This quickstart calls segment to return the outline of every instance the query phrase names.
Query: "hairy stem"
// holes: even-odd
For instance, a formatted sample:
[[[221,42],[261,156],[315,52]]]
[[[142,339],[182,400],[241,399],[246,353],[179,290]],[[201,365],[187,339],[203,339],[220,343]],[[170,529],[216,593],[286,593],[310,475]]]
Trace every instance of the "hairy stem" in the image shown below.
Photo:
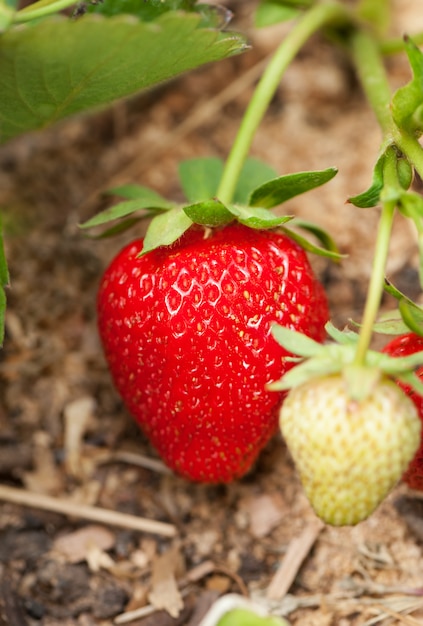
[[[315,6],[306,13],[296,24],[280,45],[265,71],[251,99],[230,152],[220,184],[217,195],[223,203],[231,202],[239,176],[250,149],[255,133],[277,89],[285,70],[301,48],[311,36],[323,26],[331,23],[348,20],[346,10],[338,4],[331,2],[326,2]]]
[[[351,42],[351,48],[356,70],[366,96],[376,116],[383,133],[385,140],[390,140],[393,130],[393,122],[390,111],[391,93],[390,88],[378,45],[372,37],[366,32],[362,30],[357,30],[352,37]]]
[[[389,198],[389,189],[395,190],[398,186],[397,171],[396,165],[397,157],[393,149],[387,152],[384,169],[384,187],[387,192],[388,199],[383,201],[381,216],[379,222],[372,270],[363,316],[355,358],[355,365],[365,365],[367,351],[370,344],[373,332],[373,327],[377,317],[384,288],[385,270],[389,252],[389,245],[397,200],[393,192],[393,199]]]
[[[383,176],[382,209],[377,235],[371,276],[368,288],[366,301],[355,360],[356,365],[364,365],[366,361],[366,355],[370,344],[373,331],[373,327],[377,317],[384,288],[385,271],[394,216],[397,203],[397,192],[399,188],[397,169],[397,152],[395,147],[401,137],[396,126],[393,121],[390,110],[391,93],[380,51],[377,44],[370,35],[363,31],[357,31],[352,38],[351,44],[353,59],[366,96],[375,114],[381,128],[383,136],[382,147],[386,152]]]

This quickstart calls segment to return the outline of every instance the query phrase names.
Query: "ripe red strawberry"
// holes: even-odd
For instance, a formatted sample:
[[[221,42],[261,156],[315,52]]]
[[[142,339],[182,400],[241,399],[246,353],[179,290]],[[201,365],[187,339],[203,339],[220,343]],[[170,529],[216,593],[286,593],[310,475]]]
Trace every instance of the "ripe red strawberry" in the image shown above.
[[[303,249],[287,236],[275,232],[254,230],[238,224],[232,224],[206,235],[204,229],[193,226],[173,246],[157,248],[138,258],[143,240],[134,241],[120,252],[105,272],[98,295],[98,323],[106,357],[115,383],[127,407],[166,463],[177,472],[193,480],[208,482],[227,482],[245,473],[278,427],[278,412],[282,394],[265,390],[266,383],[279,379],[294,363],[281,361],[287,353],[269,333],[272,322],[300,331],[321,342],[325,335],[324,326],[329,316],[326,298],[322,287],[315,277]]]
[[[423,337],[417,335],[413,333],[409,333],[395,338],[384,347],[383,352],[395,357],[403,357],[423,350]],[[411,488],[423,491],[423,432],[420,446],[414,458],[402,478]],[[399,383],[402,388],[412,400],[417,408],[420,419],[423,423],[423,397],[409,386]],[[423,380],[423,365],[416,372],[420,379]]]

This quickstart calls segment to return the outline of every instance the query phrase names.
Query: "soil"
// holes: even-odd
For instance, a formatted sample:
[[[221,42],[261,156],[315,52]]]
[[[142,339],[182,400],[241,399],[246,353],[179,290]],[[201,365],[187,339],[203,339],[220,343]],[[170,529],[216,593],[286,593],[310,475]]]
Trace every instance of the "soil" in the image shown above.
[[[96,332],[95,293],[103,268],[135,232],[109,240],[92,240],[81,234],[78,224],[111,202],[103,192],[118,183],[137,182],[175,199],[182,198],[177,179],[177,164],[183,159],[210,155],[226,157],[265,59],[287,30],[286,24],[257,32],[252,26],[253,2],[228,2],[235,14],[233,27],[247,32],[252,47],[247,53],[198,70],[94,115],[79,117],[38,133],[21,137],[0,148],[0,204],[3,208],[10,273],[5,341],[0,360],[0,626],[107,626],[133,617],[131,624],[139,626],[196,626],[219,597],[232,592],[255,600],[296,626],[363,626],[373,624],[423,624],[423,499],[401,484],[369,519],[355,527],[335,528],[319,525],[304,495],[283,439],[275,436],[247,477],[226,486],[195,485],[167,472],[122,405],[110,379]],[[345,55],[321,37],[314,37],[291,64],[256,137],[251,154],[268,162],[280,173],[337,166],[340,172],[330,183],[283,208],[330,230],[346,257],[339,265],[313,257],[312,262],[328,291],[334,324],[342,326],[361,317],[379,211],[354,209],[345,199],[369,187],[381,135]],[[396,221],[387,274],[409,296],[419,298],[415,233],[404,219]],[[396,0],[394,34],[423,30],[420,0]],[[404,58],[397,56],[386,59],[393,89],[411,78]],[[142,531],[134,529],[131,522],[145,518],[153,524]],[[15,502],[16,492],[35,495],[35,499]],[[91,517],[89,506],[101,511],[100,519]],[[238,88],[230,98],[225,88],[234,83]],[[118,523],[108,511],[126,514]]]

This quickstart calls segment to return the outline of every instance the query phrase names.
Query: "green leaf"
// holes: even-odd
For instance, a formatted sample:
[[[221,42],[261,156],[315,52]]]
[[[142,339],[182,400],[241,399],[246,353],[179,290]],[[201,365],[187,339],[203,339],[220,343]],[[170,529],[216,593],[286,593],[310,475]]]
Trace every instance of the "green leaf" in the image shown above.
[[[197,203],[215,197],[223,173],[224,165],[221,159],[213,157],[207,158],[197,158],[184,161],[179,164],[179,176],[184,194],[190,203]]]
[[[195,0],[152,0],[141,2],[138,0],[102,0],[104,2],[86,3],[86,12],[100,14],[110,17],[117,15],[126,14],[132,15],[144,21],[152,21],[157,19],[164,13],[171,11],[182,11],[198,13],[201,17],[200,25],[203,27],[220,29],[226,26],[230,20],[232,13],[221,6],[213,6],[205,4],[197,4]]]
[[[266,208],[272,208],[298,195],[318,187],[332,179],[337,174],[337,169],[332,167],[322,171],[306,172],[302,172],[285,175],[276,179],[269,181],[255,189],[251,194],[249,204],[253,206],[258,206]]]
[[[0,141],[3,142],[21,133],[46,126],[70,115],[109,104],[114,100],[128,96],[200,65],[226,57],[245,49],[245,42],[242,36],[199,27],[200,15],[170,11],[154,22],[140,22],[130,15],[107,18],[97,15],[85,15],[76,21],[58,17],[49,18],[32,25],[9,29],[0,37]]]
[[[145,235],[142,254],[144,254],[158,247],[172,244],[192,226],[193,222],[180,208],[175,208],[153,218]]]
[[[233,215],[219,200],[208,200],[200,202],[187,206],[183,207],[183,211],[194,223],[212,227],[226,224],[233,221]]]
[[[157,195],[156,197],[148,197],[146,194],[146,197],[133,200],[124,201],[106,209],[93,217],[86,222],[80,225],[80,228],[86,229],[101,225],[127,216],[141,210],[146,210],[149,212],[166,211],[176,206]]]
[[[405,47],[412,70],[413,74],[412,80],[406,85],[398,89],[394,95],[392,101],[392,113],[395,123],[402,129],[406,129],[412,132],[418,131],[423,132],[423,125],[416,125],[415,112],[421,107],[423,100],[423,54],[410,38],[406,36],[405,41]]]
[[[273,179],[277,178],[278,174],[272,167],[260,160],[252,157],[248,157],[244,164],[239,177],[235,191],[233,200],[235,204],[247,205],[251,194],[256,188]]]
[[[195,4],[195,0],[152,0],[141,2],[138,0],[105,0],[101,2],[87,3],[85,7],[87,12],[99,14],[109,17],[122,14],[128,14],[133,15],[144,21],[151,21],[157,19],[161,15],[169,11],[175,10],[192,11]]]
[[[255,18],[255,27],[260,28],[270,26],[282,22],[290,20],[298,16],[299,10],[293,7],[285,6],[276,0],[263,0],[256,11]]]
[[[359,208],[368,208],[376,206],[379,202],[381,192],[383,188],[383,172],[385,161],[385,152],[378,159],[373,171],[373,177],[371,185],[368,190],[357,195],[349,198],[348,202]]]
[[[292,216],[277,216],[271,213],[268,209],[260,207],[254,207],[242,205],[231,205],[228,208],[232,215],[236,217],[237,221],[244,225],[254,229],[271,229],[281,225],[293,219]]]

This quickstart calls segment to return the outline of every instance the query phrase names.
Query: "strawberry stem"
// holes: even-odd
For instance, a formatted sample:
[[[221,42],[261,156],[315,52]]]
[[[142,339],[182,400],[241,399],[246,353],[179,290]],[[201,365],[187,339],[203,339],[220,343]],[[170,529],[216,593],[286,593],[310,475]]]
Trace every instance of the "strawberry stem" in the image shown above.
[[[389,198],[382,203],[382,210],[379,222],[374,254],[372,271],[363,315],[362,325],[360,331],[354,362],[355,365],[361,366],[366,364],[367,353],[371,340],[373,332],[373,327],[377,317],[384,288],[385,271],[388,255],[394,215],[397,202],[395,194],[393,194],[393,199]],[[397,157],[395,151],[392,149],[387,152],[384,168],[384,181],[390,181],[394,186],[397,181],[397,167],[396,169]]]
[[[250,101],[227,160],[217,194],[220,201],[225,204],[231,202],[244,163],[247,157],[256,131],[278,87],[282,77],[286,69],[301,48],[312,35],[322,27],[329,24],[348,21],[350,15],[345,8],[336,3],[326,2],[314,6],[301,18],[281,43],[263,74]]]
[[[374,324],[377,318],[384,287],[385,271],[394,216],[399,194],[400,185],[398,179],[397,166],[398,154],[397,145],[407,156],[411,148],[416,149],[394,123],[390,109],[391,93],[380,51],[376,41],[366,32],[357,30],[352,37],[351,48],[353,58],[363,89],[380,125],[383,135],[382,150],[385,154],[385,158],[383,174],[383,189],[381,193],[382,209],[377,235],[372,270],[355,358],[355,365],[365,365],[367,353],[372,337]]]

